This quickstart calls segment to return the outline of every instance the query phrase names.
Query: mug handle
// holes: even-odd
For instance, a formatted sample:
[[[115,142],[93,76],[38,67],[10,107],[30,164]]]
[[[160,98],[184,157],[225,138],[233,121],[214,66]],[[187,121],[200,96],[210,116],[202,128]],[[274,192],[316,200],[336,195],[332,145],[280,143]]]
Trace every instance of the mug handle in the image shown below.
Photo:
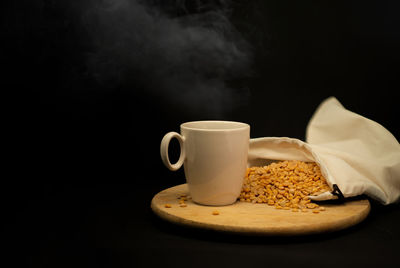
[[[161,158],[165,166],[172,171],[176,171],[177,170],[183,165],[186,155],[185,156],[184,143],[184,137],[179,134],[175,132],[168,132],[163,138],[161,142],[160,149]],[[180,156],[178,160],[175,164],[171,164],[170,159],[169,161],[168,149],[170,141],[172,138],[176,138],[179,142],[180,146]]]

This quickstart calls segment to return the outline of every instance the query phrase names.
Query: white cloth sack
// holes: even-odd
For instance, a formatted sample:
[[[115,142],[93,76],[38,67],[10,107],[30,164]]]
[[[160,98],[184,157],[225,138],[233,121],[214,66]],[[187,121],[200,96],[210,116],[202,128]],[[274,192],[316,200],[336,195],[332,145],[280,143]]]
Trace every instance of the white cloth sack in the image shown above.
[[[296,139],[284,137],[277,137],[255,138],[250,141],[248,166],[256,166],[265,165],[274,160],[295,160],[316,162],[320,167],[323,174],[334,193],[328,192],[311,198],[315,200],[323,200],[336,199],[338,194],[346,198],[364,194],[384,204],[389,204],[400,200],[400,144],[393,135],[380,124],[345,109],[336,98],[331,97],[321,103],[308,124],[306,131],[306,142]]]

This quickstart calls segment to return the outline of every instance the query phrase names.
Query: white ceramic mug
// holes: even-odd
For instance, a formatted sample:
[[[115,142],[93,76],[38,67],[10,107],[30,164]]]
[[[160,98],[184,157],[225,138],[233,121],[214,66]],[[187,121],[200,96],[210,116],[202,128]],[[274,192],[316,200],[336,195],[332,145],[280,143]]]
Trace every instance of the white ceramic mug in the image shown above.
[[[250,126],[244,123],[228,121],[194,121],[181,124],[181,134],[174,132],[169,132],[163,137],[160,148],[161,158],[166,167],[173,171],[178,170],[184,163],[184,168],[186,179],[191,197],[194,202],[205,205],[228,205],[234,203],[237,199],[240,193],[246,171],[250,134]],[[174,164],[170,163],[168,152],[169,143],[172,138],[176,138],[179,142],[180,146],[180,156],[178,161]]]

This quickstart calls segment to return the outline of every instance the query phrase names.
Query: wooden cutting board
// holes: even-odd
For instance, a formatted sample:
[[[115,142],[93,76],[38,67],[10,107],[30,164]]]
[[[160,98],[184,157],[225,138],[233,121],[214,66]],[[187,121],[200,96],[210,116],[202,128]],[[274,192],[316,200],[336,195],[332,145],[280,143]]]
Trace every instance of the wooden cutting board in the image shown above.
[[[307,212],[293,212],[290,210],[279,210],[265,204],[256,204],[245,202],[237,202],[232,205],[226,206],[207,206],[196,204],[190,200],[186,201],[187,207],[180,207],[178,197],[182,194],[189,194],[187,184],[182,184],[162,191],[155,195],[151,202],[151,207],[155,214],[168,221],[178,224],[221,231],[257,235],[303,235],[336,231],[350,227],[360,222],[366,218],[370,210],[370,204],[367,199],[351,201],[347,201],[340,204],[324,204],[326,210],[316,214],[312,213],[311,210]],[[213,215],[213,211],[218,211],[220,215]],[[166,208],[164,204],[170,204],[171,208]]]

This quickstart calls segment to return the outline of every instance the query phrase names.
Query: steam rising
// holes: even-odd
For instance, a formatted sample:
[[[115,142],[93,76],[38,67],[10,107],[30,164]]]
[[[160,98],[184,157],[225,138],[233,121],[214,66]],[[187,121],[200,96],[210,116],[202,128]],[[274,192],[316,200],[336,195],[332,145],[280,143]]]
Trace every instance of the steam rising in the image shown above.
[[[94,49],[88,58],[89,69],[99,82],[105,85],[114,86],[118,84],[127,85],[146,92],[165,101],[196,113],[201,112],[210,115],[219,115],[237,105],[245,98],[247,93],[245,89],[235,89],[228,86],[229,81],[241,78],[248,74],[251,56],[249,46],[229,21],[230,2],[226,1],[199,1],[189,1],[180,0],[172,1],[108,0],[108,1],[92,1],[84,16],[85,26],[93,41]]]

